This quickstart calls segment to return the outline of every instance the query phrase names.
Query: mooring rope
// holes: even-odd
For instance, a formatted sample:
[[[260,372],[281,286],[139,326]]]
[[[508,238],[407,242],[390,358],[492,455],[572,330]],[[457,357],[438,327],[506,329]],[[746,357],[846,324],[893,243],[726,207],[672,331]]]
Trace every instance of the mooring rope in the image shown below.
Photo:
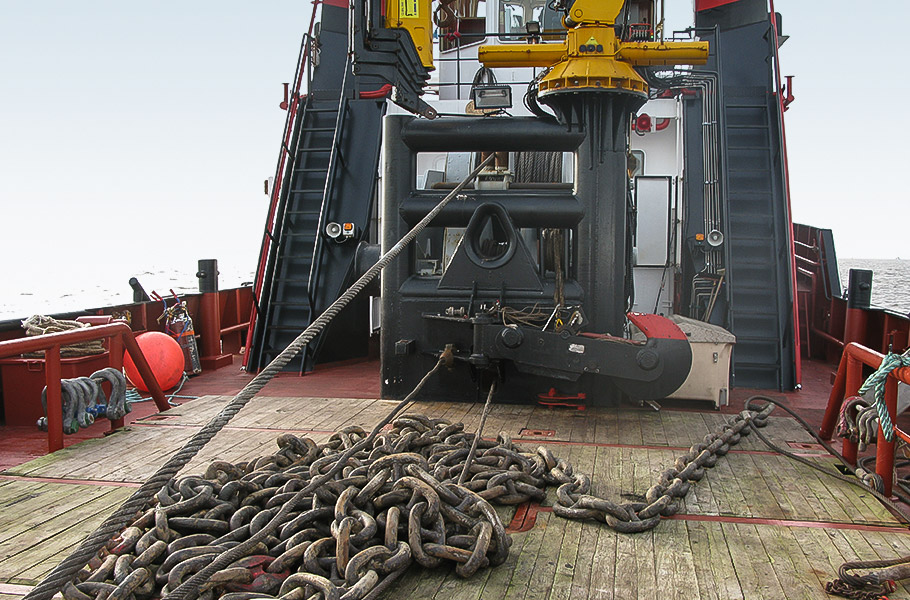
[[[879,422],[886,441],[891,442],[894,437],[894,427],[885,402],[885,388],[888,377],[895,369],[903,367],[910,367],[910,355],[901,355],[889,352],[883,359],[878,369],[871,375],[867,379],[859,389],[858,394],[862,395],[871,389],[874,390],[875,407],[879,417]]]
[[[115,534],[132,522],[159,490],[165,485],[276,375],[319,333],[331,322],[334,317],[416,238],[443,209],[454,198],[494,159],[495,154],[490,154],[433,209],[384,255],[251,381],[213,418],[144,483],[109,517],[31,591],[25,596],[23,600],[49,600],[66,585]],[[172,598],[184,598],[181,593]],[[191,578],[184,586],[195,579]]]

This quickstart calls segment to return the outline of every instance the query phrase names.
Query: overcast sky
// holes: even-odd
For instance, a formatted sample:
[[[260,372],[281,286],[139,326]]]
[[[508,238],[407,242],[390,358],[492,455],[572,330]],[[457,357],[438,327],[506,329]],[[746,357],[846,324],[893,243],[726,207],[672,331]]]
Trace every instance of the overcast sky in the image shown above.
[[[291,79],[300,39],[308,22],[309,0],[219,0],[132,2],[120,0],[5,0],[0,3],[0,224],[0,287],[13,286],[24,272],[62,273],[103,269],[142,270],[152,266],[185,265],[191,270],[198,258],[216,258],[237,268],[254,270],[267,208],[261,181],[273,174],[285,113],[278,108],[282,83]],[[856,2],[830,0],[823,5],[797,0],[776,0],[789,40],[783,48],[783,73],[795,75],[795,102],[787,113],[793,211],[797,221],[833,228],[840,257],[910,257],[905,245],[907,227],[905,154],[910,124],[891,110],[907,92],[907,82],[895,79],[903,51],[901,37],[880,23],[877,28],[856,22]],[[907,23],[910,2],[887,2],[886,23]],[[668,7],[673,26],[681,25],[691,11],[691,0],[671,1]],[[859,40],[874,34],[874,45],[859,45]]]

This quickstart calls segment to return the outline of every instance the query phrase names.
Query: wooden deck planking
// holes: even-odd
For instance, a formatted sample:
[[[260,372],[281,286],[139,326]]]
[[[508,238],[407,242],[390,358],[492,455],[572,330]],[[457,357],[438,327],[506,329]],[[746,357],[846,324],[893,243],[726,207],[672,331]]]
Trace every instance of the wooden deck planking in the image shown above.
[[[134,491],[130,488],[64,484],[36,484],[32,482],[13,482],[15,486],[34,492],[12,507],[6,507],[2,512],[0,532],[0,582],[32,584],[67,555],[74,545],[93,529]],[[4,493],[9,493],[10,486],[2,488]]]
[[[744,598],[742,590],[735,576],[731,577],[734,572],[733,560],[720,527],[713,523],[695,522],[687,522],[686,526],[693,563],[693,568],[699,597],[706,600],[731,600]]]
[[[910,537],[897,528],[892,532],[823,529],[766,523],[687,521],[685,514],[848,523],[897,524],[894,518],[869,494],[778,455],[741,451],[766,449],[756,436],[749,436],[693,486],[678,519],[663,521],[655,531],[623,536],[598,523],[567,521],[547,512],[538,513],[535,527],[530,532],[513,534],[513,547],[507,563],[464,582],[450,567],[427,572],[414,567],[393,586],[395,595],[452,600],[487,598],[732,598],[827,597],[821,588],[844,560],[892,557],[910,553]],[[569,445],[552,444],[546,447],[572,463],[576,472],[592,475],[593,492],[618,502],[646,492],[664,469],[671,467],[680,453],[730,416],[684,411],[594,409],[583,412],[514,405],[494,405],[483,436],[493,438],[501,429],[515,438],[523,427],[556,430],[556,437],[518,442],[529,450],[546,441],[576,442]],[[68,507],[57,488],[71,490],[74,485],[0,480],[0,581],[34,583],[76,542],[134,490],[127,488],[86,486],[96,495]],[[141,482],[227,401],[228,397],[207,397],[174,409],[181,413],[162,421],[146,420],[144,424],[97,442],[87,442],[6,472],[25,476]],[[256,398],[183,472],[199,474],[212,459],[240,461],[276,451],[275,438],[284,430],[332,431],[353,423],[368,429],[394,406],[392,401],[282,398]],[[464,422],[470,431],[479,425],[482,404],[420,402],[410,410]],[[779,443],[806,441],[790,419],[775,417],[764,433]],[[35,527],[15,524],[16,515],[29,513],[28,503],[45,506],[53,507]],[[82,514],[88,519],[62,529],[64,519]],[[34,530],[46,537],[29,545]],[[320,442],[328,437],[327,432],[309,436]],[[824,455],[814,460],[830,466],[831,460]],[[112,462],[110,456],[128,457],[126,461]]]

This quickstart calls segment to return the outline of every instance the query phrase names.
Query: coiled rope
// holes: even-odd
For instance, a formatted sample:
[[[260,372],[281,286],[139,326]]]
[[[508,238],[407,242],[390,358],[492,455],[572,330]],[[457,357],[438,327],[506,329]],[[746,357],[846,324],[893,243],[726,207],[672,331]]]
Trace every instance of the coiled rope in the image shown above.
[[[875,405],[883,435],[888,443],[894,440],[894,428],[885,401],[885,389],[887,378],[895,369],[903,367],[910,367],[910,355],[901,355],[889,352],[883,359],[879,367],[863,384],[858,391],[861,396],[871,389],[874,393]]]
[[[443,209],[454,198],[494,159],[495,154],[490,154],[433,209],[384,255],[251,381],[213,418],[144,483],[123,504],[80,544],[76,550],[56,567],[31,591],[25,596],[23,600],[49,600],[66,585],[115,534],[132,522],[159,490],[171,480],[231,419],[320,332],[331,322],[334,317],[416,238]],[[175,599],[188,598],[190,589],[197,590],[204,570],[187,581],[168,596]],[[272,521],[276,521],[281,516],[280,512]]]
[[[38,336],[53,333],[69,331],[89,327],[89,324],[71,320],[63,320],[41,315],[34,315],[21,322],[22,328],[26,330],[26,336]],[[101,354],[106,351],[103,345],[103,340],[99,339],[69,344],[61,347],[60,352],[61,357],[77,357]],[[44,350],[26,354],[24,356],[44,357]]]

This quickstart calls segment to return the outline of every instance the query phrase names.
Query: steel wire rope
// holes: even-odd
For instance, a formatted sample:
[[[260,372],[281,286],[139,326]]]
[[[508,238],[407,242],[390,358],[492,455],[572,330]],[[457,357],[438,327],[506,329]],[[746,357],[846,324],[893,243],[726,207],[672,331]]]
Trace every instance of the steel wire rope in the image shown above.
[[[400,254],[429,224],[496,156],[492,154],[483,161],[402,238],[391,248],[250,382],[179,450],[147,480],[111,515],[97,528],[65,559],[52,570],[23,600],[49,600],[77,574],[113,535],[129,524],[163,486],[172,478],[291,360],[386,266]],[[187,595],[176,593],[181,587],[186,591],[194,576],[167,597],[183,600]]]
[[[871,493],[878,499],[903,523],[910,524],[910,520],[899,509],[893,501],[872,487],[867,486],[856,476],[851,478],[828,470],[806,458],[791,452],[778,446],[760,432],[756,427],[752,429],[765,445],[774,451],[806,465],[833,478],[855,485]],[[830,444],[824,440],[811,428],[807,422],[794,411],[783,403],[767,396],[756,395],[749,398],[746,403],[746,409],[751,410],[760,410],[760,408],[753,408],[753,402],[762,401],[773,404],[793,416],[810,434],[820,444],[832,455],[848,468],[855,473],[849,462]]]
[[[479,441],[481,437],[489,412],[491,405],[491,401],[497,387],[496,380],[491,384],[483,410],[480,423],[469,450],[464,467],[457,481],[458,485],[463,485],[466,480],[473,462]]]
[[[353,455],[370,445],[384,426],[389,423],[405,408],[410,404],[426,383],[446,362],[441,357],[432,369],[426,373],[413,390],[402,400],[375,426],[367,437],[353,445],[339,456],[330,469],[324,474],[313,479],[284,504],[277,514],[260,530],[245,541],[221,553],[210,563],[161,599],[186,600],[197,597],[199,589],[205,580],[213,574],[245,556],[269,536],[275,533],[301,501],[316,489],[329,481],[345,466]]]

